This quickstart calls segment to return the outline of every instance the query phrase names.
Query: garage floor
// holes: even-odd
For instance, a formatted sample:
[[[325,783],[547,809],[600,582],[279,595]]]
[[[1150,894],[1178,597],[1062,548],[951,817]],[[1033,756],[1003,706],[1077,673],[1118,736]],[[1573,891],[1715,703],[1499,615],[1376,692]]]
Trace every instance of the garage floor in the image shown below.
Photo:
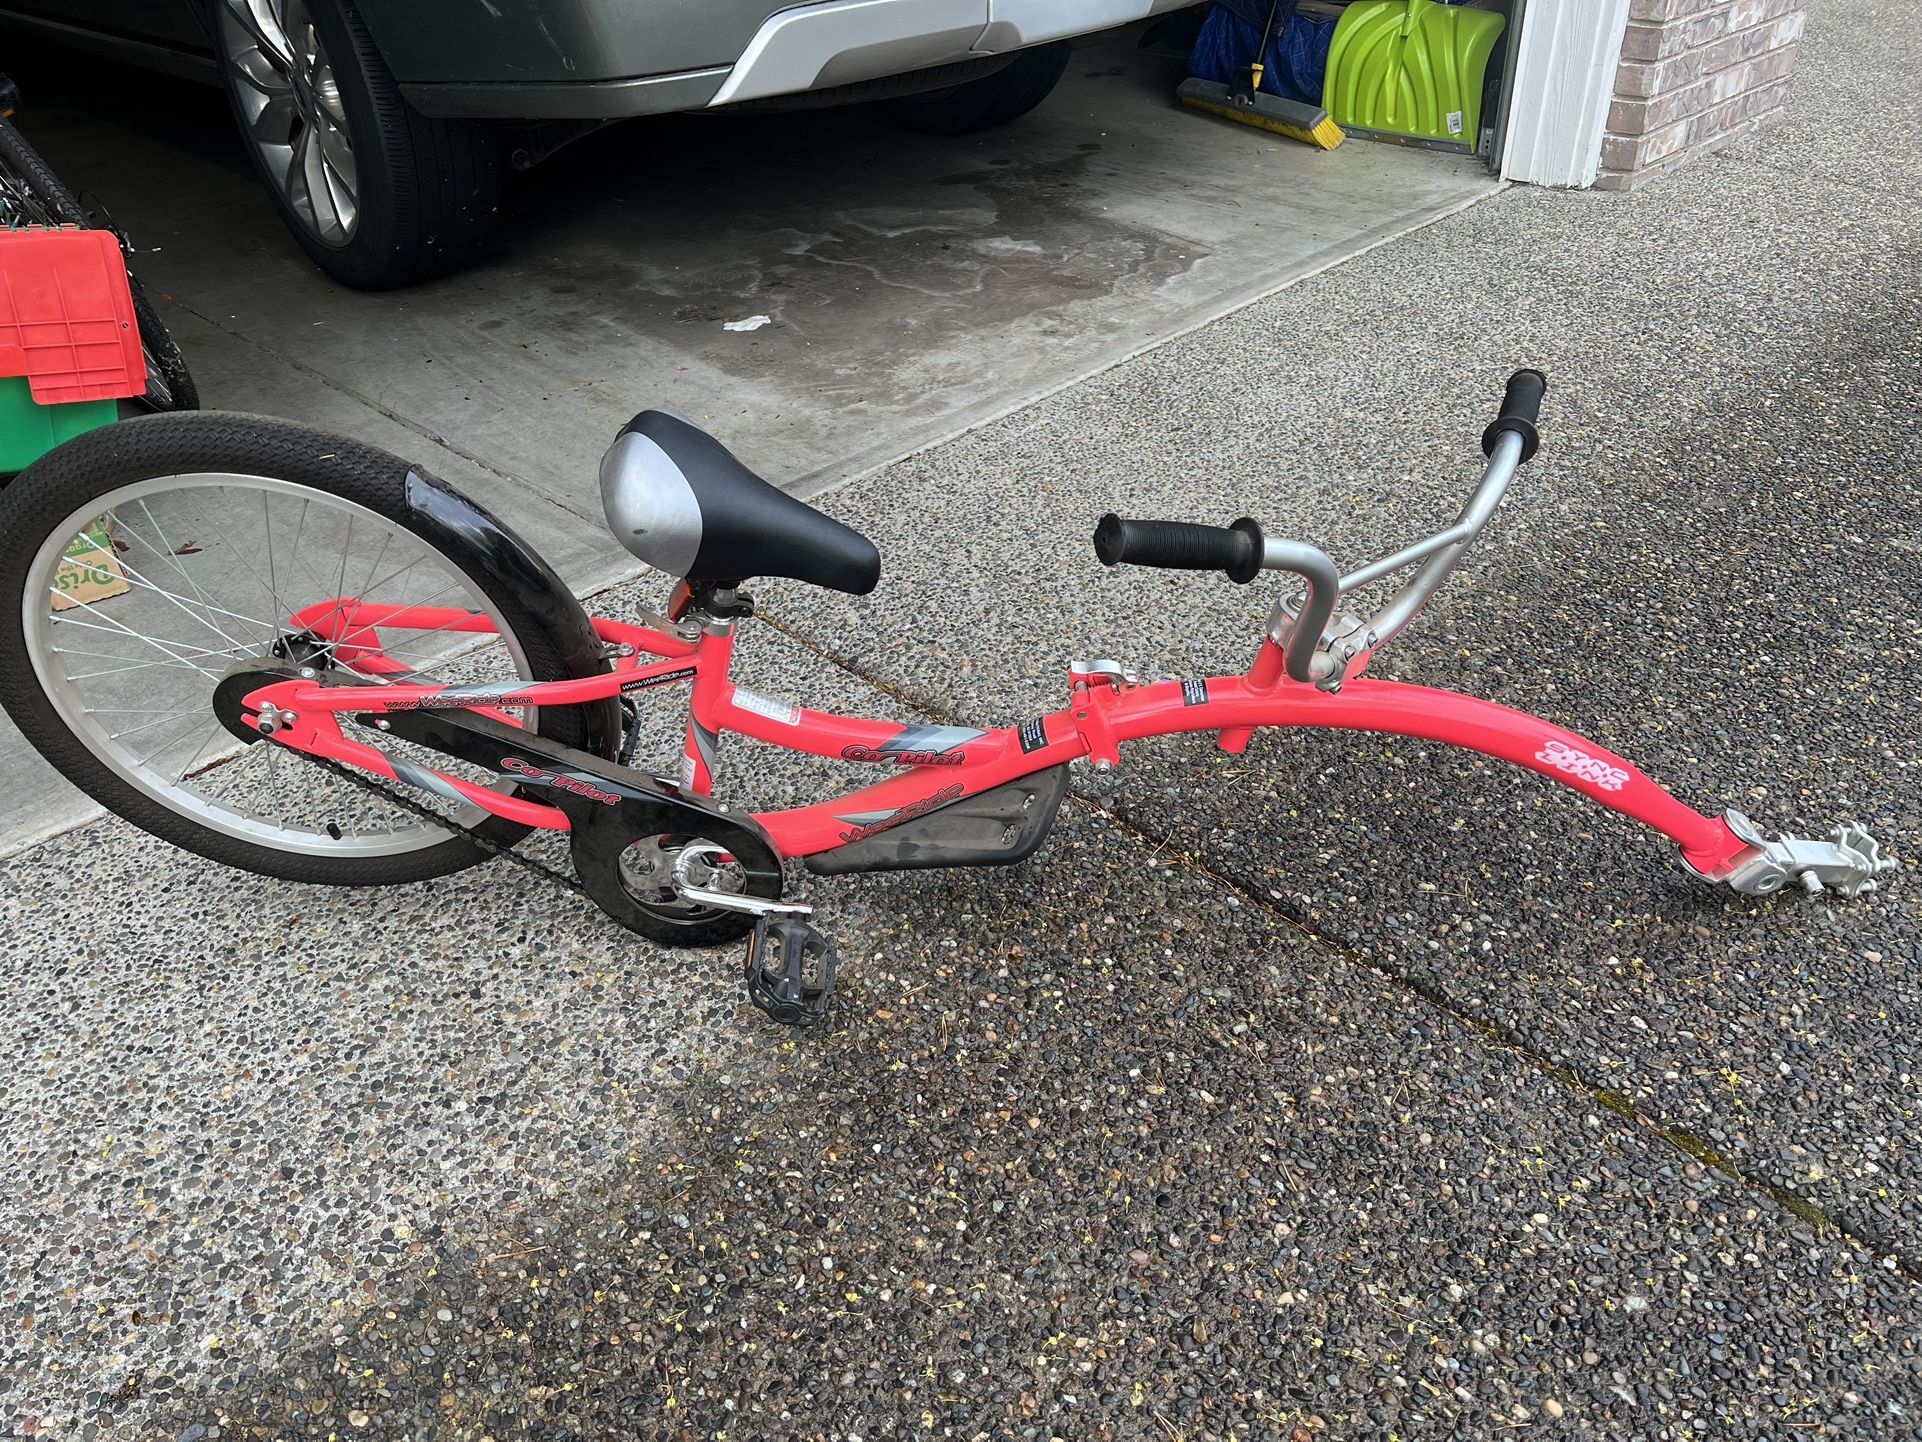
[[[590,137],[511,186],[501,240],[490,262],[446,282],[401,293],[363,295],[337,288],[304,261],[253,184],[217,91],[22,47],[8,60],[28,99],[20,122],[70,183],[102,200],[148,254],[138,265],[199,375],[207,405],[280,415],[341,429],[435,467],[516,524],[583,591],[635,570],[600,528],[594,466],[610,437],[637,408],[661,404],[701,420],[772,480],[810,494],[963,431],[1294,280],[1482,199],[1499,187],[1481,163],[1356,142],[1330,154],[1179,110],[1168,99],[1184,70],[1180,60],[1142,52],[1125,32],[1079,51],[1061,88],[1030,118],[982,137],[939,140],[904,132],[873,112],[663,118],[617,126]],[[0,848],[75,822],[90,809],[0,721],[0,774],[23,775],[0,804]],[[749,333],[724,326],[759,314],[770,323]]]

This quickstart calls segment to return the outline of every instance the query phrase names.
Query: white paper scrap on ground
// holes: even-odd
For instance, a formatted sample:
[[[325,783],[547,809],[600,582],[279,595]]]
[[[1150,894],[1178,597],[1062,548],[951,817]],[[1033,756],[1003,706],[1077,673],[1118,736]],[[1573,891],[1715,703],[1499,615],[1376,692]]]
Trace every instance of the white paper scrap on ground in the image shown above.
[[[728,331],[737,332],[754,331],[761,327],[771,323],[771,317],[764,315],[755,315],[744,319],[736,321],[725,322],[723,328]]]

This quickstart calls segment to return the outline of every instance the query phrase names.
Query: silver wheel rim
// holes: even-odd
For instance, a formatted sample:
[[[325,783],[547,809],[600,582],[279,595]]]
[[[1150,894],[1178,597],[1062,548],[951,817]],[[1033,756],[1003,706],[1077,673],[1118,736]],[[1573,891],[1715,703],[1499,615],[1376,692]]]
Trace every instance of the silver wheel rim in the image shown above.
[[[314,27],[305,0],[220,0],[219,12],[222,47],[248,139],[284,201],[306,231],[328,247],[343,247],[353,239],[359,219],[359,182],[355,156],[337,78]]]
[[[449,841],[449,832],[358,789],[269,740],[246,745],[225,731],[211,709],[213,686],[234,660],[269,657],[271,645],[289,633],[281,620],[307,604],[350,595],[485,614],[496,629],[469,642],[439,627],[390,650],[421,681],[467,681],[476,672],[501,681],[509,664],[520,680],[532,679],[524,652],[499,611],[442,551],[380,514],[342,498],[275,478],[225,473],[145,477],[90,501],[52,530],[31,564],[20,610],[27,657],[44,694],[74,737],[116,776],[177,815],[223,835],[282,852],[359,859],[406,854]],[[112,550],[143,617],[114,609],[121,596],[53,609],[69,547],[103,514],[113,515]],[[463,802],[433,807],[462,827],[485,819],[481,808]],[[426,763],[505,790],[509,783],[443,760]],[[224,575],[238,580],[251,602],[211,591],[209,583]],[[391,742],[344,722],[343,733],[393,753]],[[359,683],[380,684],[395,680],[329,660]],[[291,820],[284,803],[291,799],[313,819]],[[80,554],[105,559],[96,542],[87,541]],[[537,731],[537,713],[525,707],[521,721]],[[416,657],[397,653],[422,644],[429,649]],[[403,582],[422,594],[398,596]]]

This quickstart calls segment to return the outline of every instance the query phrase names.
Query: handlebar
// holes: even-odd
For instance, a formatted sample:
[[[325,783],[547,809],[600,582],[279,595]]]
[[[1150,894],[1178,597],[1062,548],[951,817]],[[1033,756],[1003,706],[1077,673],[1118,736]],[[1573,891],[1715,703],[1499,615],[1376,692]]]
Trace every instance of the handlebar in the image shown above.
[[[1097,557],[1107,566],[1128,563],[1175,569],[1222,570],[1236,583],[1251,582],[1262,569],[1263,534],[1257,522],[1245,517],[1224,528],[1176,521],[1124,519],[1110,512],[1102,517],[1093,536]]]
[[[1098,557],[1108,567],[1125,562],[1177,569],[1222,570],[1235,582],[1247,583],[1263,570],[1289,571],[1304,578],[1308,591],[1298,612],[1277,604],[1269,632],[1284,649],[1287,673],[1297,681],[1338,685],[1345,660],[1331,657],[1332,670],[1319,677],[1313,665],[1338,597],[1420,561],[1424,564],[1374,616],[1360,626],[1361,647],[1375,650],[1404,628],[1440,587],[1498,506],[1518,467],[1538,453],[1538,423],[1547,382],[1541,371],[1523,368],[1509,377],[1499,413],[1481,438],[1490,464],[1453,524],[1425,539],[1342,577],[1324,551],[1305,543],[1266,537],[1255,520],[1244,518],[1224,527],[1103,515],[1093,538]]]
[[[1539,448],[1538,425],[1541,405],[1547,386],[1546,377],[1536,369],[1521,369],[1512,374],[1507,383],[1501,409],[1496,420],[1485,430],[1482,440],[1484,455],[1492,458],[1501,435],[1508,432],[1520,435],[1523,441],[1520,460],[1523,464],[1534,457]]]

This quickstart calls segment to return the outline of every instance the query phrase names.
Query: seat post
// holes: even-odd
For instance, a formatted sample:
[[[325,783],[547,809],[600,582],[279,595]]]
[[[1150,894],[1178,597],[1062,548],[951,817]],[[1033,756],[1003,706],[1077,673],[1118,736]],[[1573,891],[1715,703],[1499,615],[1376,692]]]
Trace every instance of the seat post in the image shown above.
[[[720,718],[732,685],[730,677],[734,640],[734,622],[731,616],[704,616],[702,633],[696,649],[696,673],[690,695],[689,714],[680,779],[682,790],[700,796],[712,796],[721,730]]]

